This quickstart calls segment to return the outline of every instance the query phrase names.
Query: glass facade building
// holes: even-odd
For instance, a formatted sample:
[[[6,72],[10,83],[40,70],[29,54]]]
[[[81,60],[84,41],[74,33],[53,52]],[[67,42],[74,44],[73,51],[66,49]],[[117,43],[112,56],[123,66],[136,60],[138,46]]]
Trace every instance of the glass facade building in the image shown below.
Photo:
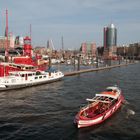
[[[113,46],[117,46],[117,30],[114,25],[115,24],[110,24],[108,27],[104,27],[104,48],[109,48]]]

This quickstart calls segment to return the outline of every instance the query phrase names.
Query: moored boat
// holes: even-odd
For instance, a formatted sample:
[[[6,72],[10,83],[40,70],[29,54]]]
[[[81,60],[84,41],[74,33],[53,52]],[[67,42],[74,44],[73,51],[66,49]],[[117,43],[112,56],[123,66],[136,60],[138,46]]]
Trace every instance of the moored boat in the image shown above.
[[[8,60],[6,61],[7,60],[2,60],[2,62],[0,62],[0,77],[8,76],[11,71],[25,71],[23,70],[27,71],[38,70],[43,71],[47,69],[48,69],[48,65],[49,61],[43,60],[43,57],[40,55],[36,53],[35,55],[33,52],[33,51],[31,43],[31,37],[30,39],[27,35],[24,39],[24,44],[21,49],[21,55],[17,50],[18,54],[19,55],[13,55],[11,54],[10,56],[9,52],[7,52],[8,56],[4,56],[2,57]],[[12,49],[13,52],[16,48],[13,48],[15,49]],[[6,52],[6,48],[4,51]]]
[[[23,87],[28,87],[36,85],[48,83],[60,80],[64,75],[62,72],[58,71],[49,72],[47,71],[13,71],[8,74],[10,74],[9,76],[1,77],[0,78],[0,91],[8,90],[13,89],[15,89]]]
[[[85,100],[89,101],[89,104],[82,108],[81,109],[77,114],[75,117],[74,122],[77,126],[79,128],[84,127],[93,126],[97,124],[99,124],[103,122],[110,117],[119,109],[122,104],[124,100],[124,98],[122,94],[122,92],[120,88],[116,86],[110,86],[112,87],[107,87],[105,91],[98,94],[93,98],[91,99],[87,99]]]

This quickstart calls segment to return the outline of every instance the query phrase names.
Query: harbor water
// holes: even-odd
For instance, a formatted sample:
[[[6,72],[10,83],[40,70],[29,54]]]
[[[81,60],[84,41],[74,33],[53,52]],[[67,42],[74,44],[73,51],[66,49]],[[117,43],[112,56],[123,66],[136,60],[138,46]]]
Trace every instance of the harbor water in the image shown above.
[[[139,140],[140,138],[140,64],[130,65],[102,71],[86,73],[69,77],[64,77],[63,80],[56,82],[39,86],[16,90],[0,92],[0,140]],[[103,123],[97,126],[88,127],[88,128],[77,129],[73,123],[74,118],[79,109],[87,103],[85,98],[90,98],[94,97],[96,93],[103,91],[106,87],[117,84],[123,91],[126,101],[120,109],[110,118]]]

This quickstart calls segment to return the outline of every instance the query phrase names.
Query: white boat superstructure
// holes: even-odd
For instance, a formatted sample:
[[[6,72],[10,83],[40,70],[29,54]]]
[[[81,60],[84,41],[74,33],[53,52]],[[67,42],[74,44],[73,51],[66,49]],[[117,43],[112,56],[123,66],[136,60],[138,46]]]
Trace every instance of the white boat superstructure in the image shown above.
[[[39,71],[13,71],[12,73],[11,71],[9,76],[1,77],[0,78],[0,90],[6,90],[15,88],[26,87],[40,84],[53,82],[54,81],[60,80],[64,75],[62,72],[58,71],[51,72]]]

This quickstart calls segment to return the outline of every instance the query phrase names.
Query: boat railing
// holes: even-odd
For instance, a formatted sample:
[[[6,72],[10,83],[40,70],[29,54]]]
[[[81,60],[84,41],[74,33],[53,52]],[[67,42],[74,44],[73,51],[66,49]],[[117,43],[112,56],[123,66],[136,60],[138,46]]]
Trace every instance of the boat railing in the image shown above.
[[[97,99],[99,100],[87,99],[87,101],[95,102],[93,101],[97,102],[108,103],[110,103],[110,101],[109,101],[104,100],[106,101],[102,100]]]
[[[88,99],[90,98],[85,99],[88,100],[86,101],[91,100],[92,103],[92,100],[97,100],[101,97],[100,96],[96,96],[93,98]]]
[[[113,105],[113,103],[116,99],[109,97],[101,96],[97,96],[91,99],[87,98],[86,100],[90,102],[94,102],[91,104],[91,106],[95,106],[99,103],[103,103],[101,104],[107,107],[106,108],[104,111],[109,108],[109,107]],[[90,103],[89,106],[90,107]]]

